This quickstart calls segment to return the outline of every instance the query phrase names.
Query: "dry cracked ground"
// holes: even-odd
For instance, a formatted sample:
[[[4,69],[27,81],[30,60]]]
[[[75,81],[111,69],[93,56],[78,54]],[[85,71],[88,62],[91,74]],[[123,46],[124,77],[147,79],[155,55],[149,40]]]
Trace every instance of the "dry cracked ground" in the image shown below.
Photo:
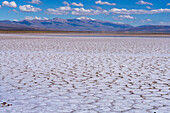
[[[94,37],[83,37],[79,38],[69,37],[52,37],[44,38],[16,36],[1,36],[0,37],[0,103],[1,101],[0,109],[0,113],[155,113],[169,113],[170,109],[170,42],[170,38],[122,38],[104,37],[100,38]],[[3,105],[3,101],[8,103],[12,106]]]

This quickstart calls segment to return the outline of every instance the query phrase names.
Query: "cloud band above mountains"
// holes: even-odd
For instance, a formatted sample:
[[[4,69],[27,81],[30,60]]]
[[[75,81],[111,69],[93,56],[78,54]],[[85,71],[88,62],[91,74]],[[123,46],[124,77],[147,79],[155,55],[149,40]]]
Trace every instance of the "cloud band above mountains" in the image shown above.
[[[112,15],[113,14],[130,14],[128,15],[135,14],[139,15],[144,14],[153,14],[166,13],[170,13],[170,9],[156,9],[152,10],[136,9],[131,9],[129,10],[124,8],[120,9],[116,8],[113,8],[109,10],[99,9],[92,9],[76,8],[72,8],[68,6],[64,6],[66,7],[61,7],[54,9],[49,8],[49,9],[46,10],[46,13],[50,14],[59,15],[69,14],[78,15],[93,15],[108,14]]]

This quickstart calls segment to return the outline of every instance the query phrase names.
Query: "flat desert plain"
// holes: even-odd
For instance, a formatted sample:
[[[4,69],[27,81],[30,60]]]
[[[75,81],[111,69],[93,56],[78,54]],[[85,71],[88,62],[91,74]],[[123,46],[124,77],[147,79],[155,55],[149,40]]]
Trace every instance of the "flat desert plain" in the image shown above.
[[[68,36],[64,37],[60,36],[47,37],[45,36],[25,36],[0,35],[0,109],[0,113],[155,113],[169,113],[170,109],[170,38],[156,37],[158,38],[150,37],[96,37],[78,37]]]

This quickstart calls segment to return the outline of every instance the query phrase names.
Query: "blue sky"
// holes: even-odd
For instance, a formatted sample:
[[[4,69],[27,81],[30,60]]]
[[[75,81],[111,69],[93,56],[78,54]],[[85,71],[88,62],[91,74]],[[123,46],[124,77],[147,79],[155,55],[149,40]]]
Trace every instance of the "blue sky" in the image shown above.
[[[118,23],[125,23],[133,25],[158,24],[156,25],[170,25],[170,0],[11,0],[3,1],[5,0],[0,0],[0,20],[13,20],[34,19],[51,19],[56,17],[65,19],[72,18],[86,17],[96,19]]]

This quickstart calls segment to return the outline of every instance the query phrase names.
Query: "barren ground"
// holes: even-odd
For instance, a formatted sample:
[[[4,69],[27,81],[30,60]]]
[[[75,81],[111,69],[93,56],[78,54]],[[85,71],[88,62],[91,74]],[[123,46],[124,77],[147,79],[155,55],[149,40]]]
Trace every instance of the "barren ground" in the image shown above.
[[[0,105],[0,113],[154,113],[152,112],[161,113],[168,113],[170,110],[170,53],[170,38],[124,38],[102,37],[99,38],[95,37],[87,37],[75,38],[71,36],[65,37],[64,38],[59,36],[56,38],[37,37],[25,38],[22,36],[6,36],[0,35],[0,102],[6,102],[13,105],[11,106],[6,106]]]

